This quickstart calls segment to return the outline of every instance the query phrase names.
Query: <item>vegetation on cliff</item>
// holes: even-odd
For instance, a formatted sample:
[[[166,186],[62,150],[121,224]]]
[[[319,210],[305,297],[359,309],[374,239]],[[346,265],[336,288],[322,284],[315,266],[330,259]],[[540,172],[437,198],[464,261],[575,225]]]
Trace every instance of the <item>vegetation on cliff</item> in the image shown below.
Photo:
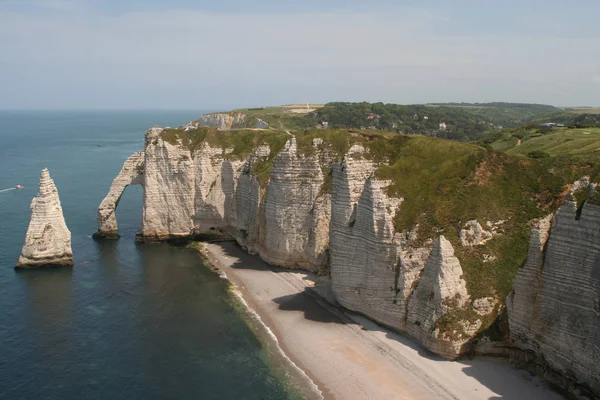
[[[172,145],[176,145],[180,144],[188,148],[192,153],[200,148],[204,142],[214,148],[222,148],[225,152],[224,159],[244,159],[248,157],[256,147],[262,144],[268,144],[273,150],[282,149],[289,136],[286,132],[278,130],[267,130],[245,129],[226,131],[219,131],[213,128],[202,127],[195,129],[175,128],[167,128],[161,133],[161,138]]]
[[[594,174],[596,167],[585,162],[575,163],[571,159],[551,158],[541,160],[523,159],[494,151],[488,151],[480,146],[418,136],[404,137],[400,136],[390,140],[389,164],[381,166],[376,172],[377,178],[390,180],[389,195],[405,199],[395,216],[396,231],[400,232],[418,227],[418,237],[415,246],[442,233],[453,244],[464,271],[469,291],[474,298],[492,296],[502,299],[510,292],[513,277],[527,255],[530,221],[546,215],[555,209],[564,196],[567,183],[578,179],[583,175]],[[497,229],[498,234],[484,245],[471,247],[460,245],[459,234],[469,220],[476,220],[487,230]],[[488,226],[488,220],[491,224],[498,223],[497,227]]]

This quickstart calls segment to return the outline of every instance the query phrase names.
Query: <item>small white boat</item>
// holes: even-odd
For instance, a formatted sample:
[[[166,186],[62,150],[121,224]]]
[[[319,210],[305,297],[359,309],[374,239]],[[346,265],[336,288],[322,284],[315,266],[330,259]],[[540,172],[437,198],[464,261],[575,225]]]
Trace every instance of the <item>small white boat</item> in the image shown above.
[[[21,190],[19,189],[24,189],[24,186],[20,185],[16,185],[15,188],[16,189]]]

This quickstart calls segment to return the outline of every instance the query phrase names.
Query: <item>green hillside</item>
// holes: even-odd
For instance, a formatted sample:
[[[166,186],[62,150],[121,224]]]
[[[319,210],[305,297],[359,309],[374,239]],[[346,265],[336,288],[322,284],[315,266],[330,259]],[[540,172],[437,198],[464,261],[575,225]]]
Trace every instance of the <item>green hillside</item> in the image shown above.
[[[514,130],[509,130],[489,136],[487,140],[493,149],[506,152],[508,154],[524,157],[531,156],[535,157],[534,152],[542,152],[550,156],[571,156],[578,159],[594,160],[595,161],[600,158],[600,128],[575,128],[561,127],[552,129],[534,128],[522,128]],[[545,156],[542,154],[538,153],[538,155]]]
[[[268,107],[237,109],[230,113],[239,112],[247,115],[245,123],[235,129],[253,128],[256,120],[260,119],[268,123],[271,129],[277,129],[298,132],[313,128],[352,129],[364,131],[379,131],[410,134],[417,134],[463,141],[472,141],[482,138],[486,132],[499,129],[495,125],[485,118],[473,114],[464,110],[452,107],[434,107],[422,105],[402,105],[378,103],[343,103],[339,102],[322,105],[309,105],[308,111],[305,105]]]
[[[497,102],[490,103],[440,103],[430,104],[427,106],[450,108],[458,109],[484,119],[496,125],[500,125],[504,127],[517,127],[536,119],[545,119],[564,112],[563,110],[550,105]]]
[[[484,133],[495,129],[494,125],[487,120],[460,109],[448,107],[431,107],[423,105],[402,105],[365,102],[361,103],[328,103],[305,117],[311,119],[313,124],[327,122],[330,128],[375,129],[410,134],[418,134],[464,141],[469,141],[481,138]]]

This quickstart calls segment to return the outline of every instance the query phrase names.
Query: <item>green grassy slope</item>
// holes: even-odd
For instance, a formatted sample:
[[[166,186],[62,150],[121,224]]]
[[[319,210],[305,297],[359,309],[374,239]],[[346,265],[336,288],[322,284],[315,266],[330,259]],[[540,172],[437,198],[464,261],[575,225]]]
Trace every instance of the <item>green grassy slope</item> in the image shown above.
[[[525,157],[535,151],[542,151],[551,156],[563,156],[567,155],[582,159],[597,160],[600,156],[600,128],[565,128],[567,127],[548,130],[536,128],[524,128],[510,131],[502,132],[491,145],[495,150],[505,151],[507,154]]]

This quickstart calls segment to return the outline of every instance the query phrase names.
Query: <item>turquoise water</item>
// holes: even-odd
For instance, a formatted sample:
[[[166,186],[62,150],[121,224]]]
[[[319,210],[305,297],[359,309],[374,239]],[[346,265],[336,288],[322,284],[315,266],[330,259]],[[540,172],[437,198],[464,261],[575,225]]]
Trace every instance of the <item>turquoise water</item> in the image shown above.
[[[141,221],[141,187],[128,187],[117,211],[122,238],[117,241],[95,241],[90,237],[96,230],[96,210],[125,159],[143,146],[143,131],[154,125],[178,126],[201,115],[205,111],[135,112],[0,112],[0,399],[286,399],[298,397],[281,378],[286,374],[271,359],[266,345],[259,340],[228,293],[226,282],[208,270],[192,250],[164,245],[134,245],[134,238]],[[29,220],[31,199],[36,195],[39,173],[44,166],[48,168],[58,187],[66,221],[71,231],[75,265],[73,269],[44,270],[16,272],[13,267],[18,258]],[[18,184],[25,186],[24,190],[6,190]]]

